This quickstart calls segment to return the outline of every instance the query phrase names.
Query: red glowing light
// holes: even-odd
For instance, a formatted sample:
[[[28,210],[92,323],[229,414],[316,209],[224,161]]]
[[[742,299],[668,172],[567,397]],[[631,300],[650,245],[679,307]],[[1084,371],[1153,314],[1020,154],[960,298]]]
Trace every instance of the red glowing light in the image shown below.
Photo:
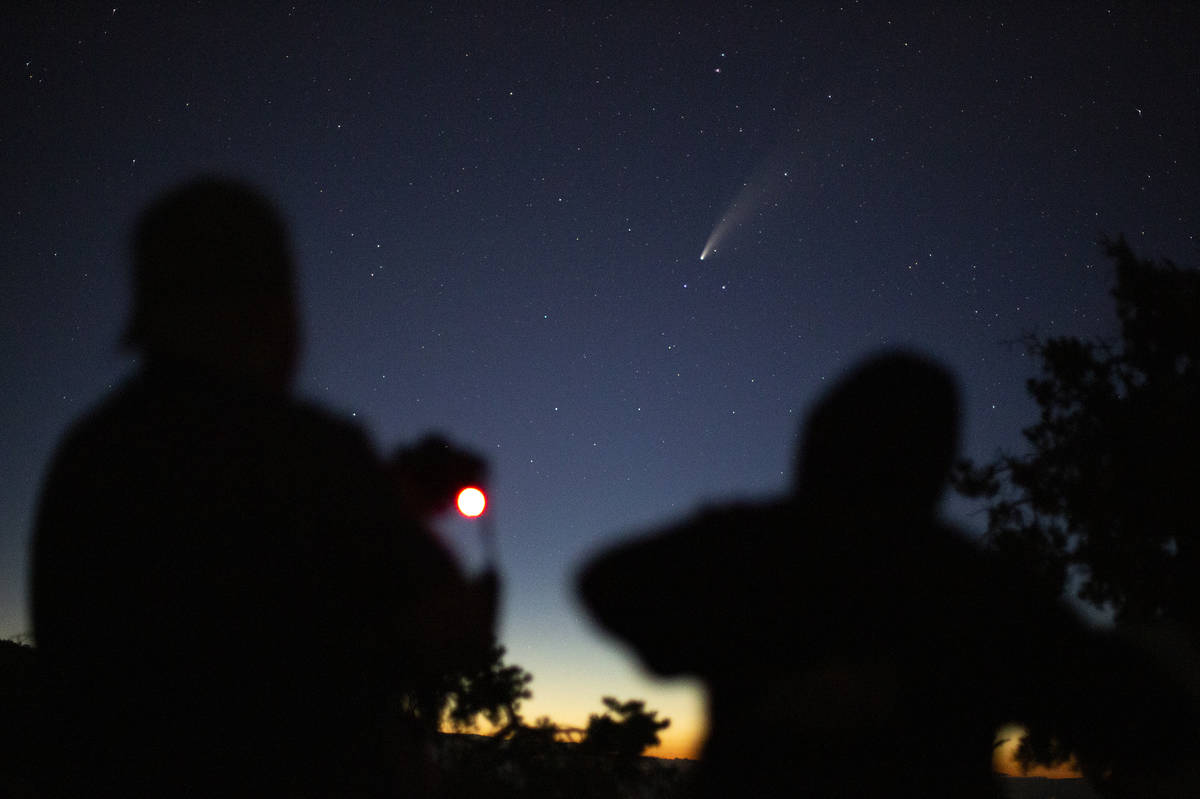
[[[486,498],[482,490],[476,487],[468,487],[461,490],[458,494],[456,504],[460,513],[467,517],[475,518],[479,516],[483,513],[486,506]]]

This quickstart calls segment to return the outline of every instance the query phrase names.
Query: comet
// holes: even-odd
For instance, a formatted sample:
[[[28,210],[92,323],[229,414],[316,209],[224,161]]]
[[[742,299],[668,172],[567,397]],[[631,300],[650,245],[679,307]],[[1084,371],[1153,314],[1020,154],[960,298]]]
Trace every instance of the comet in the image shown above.
[[[721,242],[733,231],[739,228],[756,213],[778,197],[783,189],[790,181],[791,175],[786,165],[791,149],[785,149],[776,152],[764,160],[750,177],[744,182],[726,211],[717,222],[705,243],[700,255],[701,262],[715,255]]]

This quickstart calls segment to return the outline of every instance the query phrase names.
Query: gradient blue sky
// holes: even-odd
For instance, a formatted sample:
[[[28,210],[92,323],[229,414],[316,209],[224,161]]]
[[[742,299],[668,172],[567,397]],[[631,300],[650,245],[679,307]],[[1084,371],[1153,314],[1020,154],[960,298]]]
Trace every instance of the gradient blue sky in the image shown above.
[[[966,396],[966,452],[979,457],[1013,446],[1033,414],[1022,385],[1032,366],[1012,342],[1024,332],[1111,335],[1110,268],[1095,244],[1101,233],[1125,233],[1139,254],[1197,263],[1200,83],[1193,4],[916,3],[900,12],[889,3],[691,5],[686,12],[613,2],[495,8],[467,3],[251,4],[188,2],[169,12],[144,6],[20,3],[3,26],[0,321],[0,636],[28,631],[24,572],[37,486],[60,434],[136,365],[115,346],[128,306],[125,241],[133,215],[161,189],[205,170],[249,178],[277,200],[294,227],[308,343],[299,392],[359,421],[385,451],[436,428],[489,457],[493,471],[492,511],[506,584],[502,634],[512,660],[535,674],[527,713],[581,726],[603,696],[639,697],[675,721],[667,741],[682,752],[703,722],[695,684],[649,682],[625,651],[598,635],[571,594],[571,575],[587,555],[624,534],[681,516],[703,502],[775,493],[787,483],[795,434],[811,399],[859,357],[885,346],[914,346],[941,358],[959,374]],[[477,551],[468,523],[447,520],[445,531],[467,556]],[[730,220],[712,256],[698,257],[722,218]]]

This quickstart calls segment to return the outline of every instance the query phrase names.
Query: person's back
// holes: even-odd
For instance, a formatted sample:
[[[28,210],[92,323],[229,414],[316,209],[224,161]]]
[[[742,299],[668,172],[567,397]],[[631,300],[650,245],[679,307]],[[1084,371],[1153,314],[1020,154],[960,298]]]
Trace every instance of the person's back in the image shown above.
[[[115,395],[75,426],[58,450],[43,489],[34,539],[32,591],[35,638],[47,681],[47,750],[43,778],[47,795],[383,795],[416,775],[395,773],[390,767],[413,753],[398,722],[397,700],[412,675],[445,662],[435,651],[450,637],[424,634],[432,627],[454,630],[457,619],[428,616],[458,610],[440,597],[463,587],[456,565],[420,526],[406,517],[387,470],[358,429],[287,397],[298,346],[291,271],[282,225],[264,199],[237,184],[202,180],[171,193],[144,215],[135,250],[135,312],[129,340],[143,355],[143,367]]]
[[[1063,610],[951,530],[932,524],[921,530],[890,530],[896,540],[920,534],[923,543],[902,549],[864,549],[846,521],[815,514],[801,502],[732,505],[703,511],[674,527],[614,549],[589,564],[580,581],[584,600],[602,625],[632,645],[650,669],[664,675],[693,674],[708,685],[710,722],[695,791],[698,796],[769,795],[786,790],[813,797],[850,795],[995,796],[996,786],[991,772],[992,738],[998,726],[1017,714],[1021,678],[1028,677],[1037,630],[1068,621]]]
[[[757,702],[792,720],[790,767],[797,783],[814,796],[861,795],[916,795],[932,797],[989,797],[999,795],[992,769],[992,744],[999,726],[1018,718],[1031,698],[1032,681],[1046,676],[1042,669],[1057,649],[1050,630],[1068,640],[1074,632],[1074,619],[1056,600],[987,555],[959,532],[934,522],[897,524],[884,531],[854,529],[853,521],[804,514],[807,535],[820,538],[822,529],[846,542],[873,541],[832,553],[819,544],[797,554],[809,561],[796,577],[808,583],[795,598],[806,605],[795,633],[798,645],[809,652],[810,662],[797,669],[781,669],[774,678],[774,693],[786,700],[775,704],[768,695]]]
[[[311,787],[317,771],[358,774],[368,762],[371,739],[360,741],[385,697],[377,695],[384,663],[395,667],[398,653],[368,650],[368,627],[380,612],[402,613],[413,576],[382,571],[412,561],[387,550],[415,533],[405,529],[388,503],[388,488],[367,444],[356,431],[272,395],[247,390],[193,364],[157,364],[76,428],[60,450],[44,492],[35,552],[34,619],[39,649],[67,701],[59,708],[71,725],[81,725],[68,758],[84,785],[145,774],[148,786],[204,786],[216,790],[244,780],[276,782],[294,773],[298,786]],[[137,784],[112,786],[137,793]]]

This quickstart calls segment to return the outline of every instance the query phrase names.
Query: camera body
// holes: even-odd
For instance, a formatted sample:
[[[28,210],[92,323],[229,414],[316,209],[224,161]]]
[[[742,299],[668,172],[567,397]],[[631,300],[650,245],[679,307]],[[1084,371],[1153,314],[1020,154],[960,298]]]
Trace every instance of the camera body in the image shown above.
[[[389,469],[398,487],[402,503],[406,511],[416,518],[427,519],[439,514],[452,506],[459,491],[468,486],[482,487],[486,482],[489,464],[482,456],[458,446],[442,435],[435,433],[425,436],[413,445],[399,447],[389,461]]]

